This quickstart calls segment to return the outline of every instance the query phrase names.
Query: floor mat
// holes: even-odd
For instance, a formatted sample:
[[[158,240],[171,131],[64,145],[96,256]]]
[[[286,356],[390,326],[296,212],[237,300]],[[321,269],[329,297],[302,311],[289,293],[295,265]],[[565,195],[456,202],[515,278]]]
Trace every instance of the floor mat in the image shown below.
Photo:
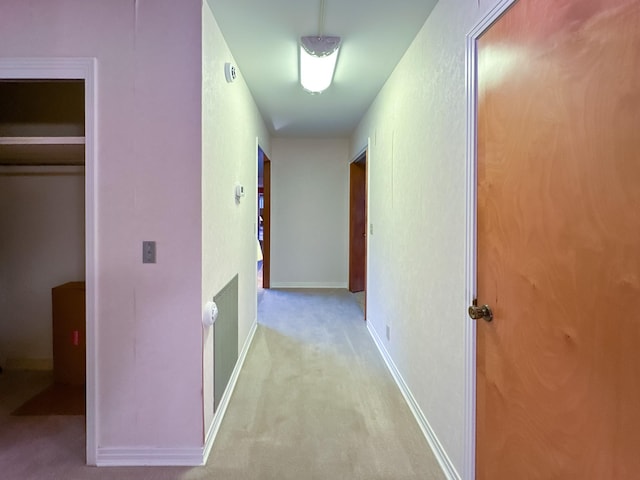
[[[12,415],[18,416],[39,415],[85,415],[85,387],[59,384],[53,384],[29,400],[12,412]]]

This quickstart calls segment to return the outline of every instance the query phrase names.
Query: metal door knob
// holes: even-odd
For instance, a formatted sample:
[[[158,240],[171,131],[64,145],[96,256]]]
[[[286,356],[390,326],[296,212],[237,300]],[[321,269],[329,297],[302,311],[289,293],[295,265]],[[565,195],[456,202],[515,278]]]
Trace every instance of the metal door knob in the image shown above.
[[[469,316],[474,320],[483,319],[488,322],[492,321],[493,315],[490,307],[487,305],[477,306],[473,305],[469,307],[468,312]]]

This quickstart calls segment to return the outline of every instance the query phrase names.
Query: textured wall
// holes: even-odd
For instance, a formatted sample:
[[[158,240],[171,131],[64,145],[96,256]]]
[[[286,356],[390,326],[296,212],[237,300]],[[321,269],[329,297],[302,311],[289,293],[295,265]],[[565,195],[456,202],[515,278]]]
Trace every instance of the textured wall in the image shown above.
[[[97,61],[97,239],[97,338],[98,444],[101,448],[164,447],[198,448],[202,446],[201,262],[201,0],[174,1],[170,0],[26,0],[18,2],[0,2],[0,57],[95,57]],[[141,264],[141,240],[157,240],[157,265]]]
[[[45,360],[45,365],[51,366],[52,350],[51,288],[64,282],[85,280],[84,219],[84,174],[46,176],[0,176],[0,267],[0,365],[6,366],[5,359],[16,360]],[[30,168],[30,172],[49,172],[60,169],[42,168]]]
[[[351,138],[351,158],[371,140],[369,196],[369,220],[374,226],[374,234],[369,238],[368,295],[368,318],[386,347],[458,472],[464,475],[464,406],[465,376],[464,324],[467,320],[465,299],[466,171],[465,149],[466,139],[465,36],[491,5],[479,5],[478,0],[440,0],[432,13]],[[385,331],[387,324],[390,328],[390,341],[386,340]]]
[[[203,137],[202,160],[202,240],[202,306],[216,294],[238,273],[239,277],[238,347],[240,351],[256,318],[257,286],[256,244],[257,198],[257,137],[262,148],[269,153],[269,136],[240,71],[237,79],[232,85],[225,81],[224,62],[235,62],[206,1],[203,6],[202,31],[203,42],[202,57],[202,127]],[[204,392],[205,434],[210,426],[213,416],[213,330],[203,330]],[[233,190],[236,181],[244,185],[246,196],[237,204]]]
[[[303,139],[275,138],[272,142],[272,203],[271,254],[271,286],[276,287],[333,287],[346,288],[348,281],[348,209],[349,201],[348,182],[349,178],[348,159],[348,139]]]

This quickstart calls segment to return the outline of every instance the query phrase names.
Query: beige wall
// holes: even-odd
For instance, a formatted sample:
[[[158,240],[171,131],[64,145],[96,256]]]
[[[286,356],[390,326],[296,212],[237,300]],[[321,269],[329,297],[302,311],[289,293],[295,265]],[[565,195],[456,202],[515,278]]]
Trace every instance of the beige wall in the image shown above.
[[[351,143],[352,157],[367,144],[367,138],[371,137],[369,195],[370,221],[374,226],[374,234],[369,238],[368,307],[369,322],[383,342],[456,470],[466,479],[465,446],[465,357],[464,328],[467,321],[465,296],[466,176],[465,150],[466,138],[465,36],[495,2],[468,0],[440,0],[434,10],[354,133]],[[385,327],[390,326],[390,340],[386,340]]]
[[[203,38],[202,129],[203,146],[202,156],[202,306],[220,291],[235,275],[239,274],[239,292],[238,350],[240,351],[257,316],[256,306],[257,242],[256,226],[257,214],[257,150],[256,137],[266,153],[270,151],[269,136],[240,70],[237,81],[230,84],[225,81],[224,64],[234,60],[206,1],[203,6],[202,33]],[[204,394],[205,434],[211,426],[213,415],[213,330],[203,329]],[[246,195],[238,204],[233,193],[236,181],[245,186]]]
[[[348,139],[304,139],[274,138],[272,142],[271,171],[272,201],[271,224],[271,287],[325,287],[346,288],[348,281],[348,214],[349,198]]]

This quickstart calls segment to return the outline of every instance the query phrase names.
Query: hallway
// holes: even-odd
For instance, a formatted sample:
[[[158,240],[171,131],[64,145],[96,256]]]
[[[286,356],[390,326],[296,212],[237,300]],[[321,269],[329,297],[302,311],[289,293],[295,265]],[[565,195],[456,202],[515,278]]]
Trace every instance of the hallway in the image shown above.
[[[362,312],[354,296],[345,290],[267,290],[259,307],[260,324],[209,460],[210,467],[223,478],[286,479],[383,479],[444,478],[425,440],[367,331]]]
[[[0,397],[2,405],[0,424],[0,467],[6,480],[59,478],[72,479],[223,479],[440,479],[444,477],[423,436],[368,333],[356,298],[345,290],[266,290],[259,306],[260,323],[206,467],[190,468],[171,467],[97,468],[83,466],[81,417],[12,417],[6,399],[16,404],[14,383],[12,396],[7,396],[7,375],[0,376]]]

